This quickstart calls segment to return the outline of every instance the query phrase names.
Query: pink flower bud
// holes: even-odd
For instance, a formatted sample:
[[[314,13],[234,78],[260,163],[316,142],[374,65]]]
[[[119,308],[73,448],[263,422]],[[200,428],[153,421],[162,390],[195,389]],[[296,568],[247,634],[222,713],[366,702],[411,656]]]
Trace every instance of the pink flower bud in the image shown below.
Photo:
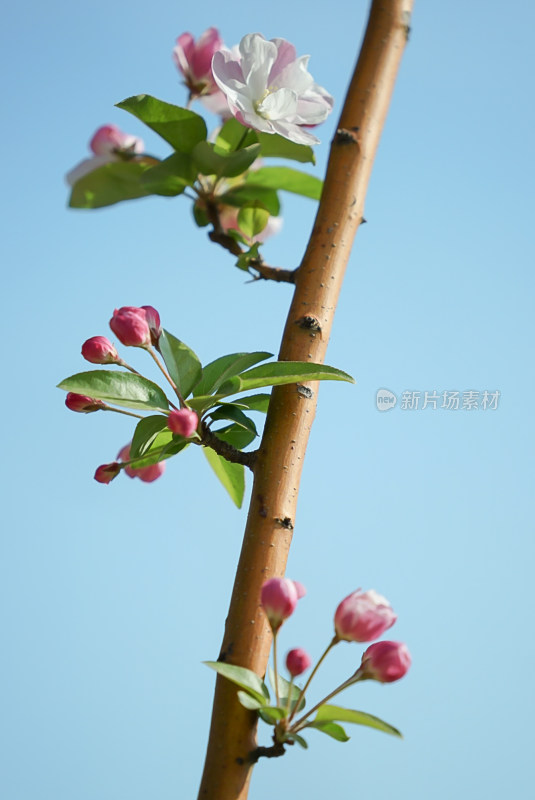
[[[144,141],[130,134],[123,133],[116,125],[108,124],[97,129],[90,142],[89,146],[95,155],[100,156],[112,155],[118,152],[136,154],[144,153]]]
[[[141,307],[145,312],[151,335],[152,345],[157,346],[162,331],[160,321],[160,317],[158,311],[154,307],[146,305]]]
[[[184,437],[185,438],[190,438],[196,430],[199,422],[198,416],[195,411],[187,408],[183,408],[178,410],[172,410],[169,415],[168,420],[168,428],[174,433]]]
[[[372,679],[384,683],[394,682],[405,675],[411,665],[411,656],[405,643],[389,641],[380,641],[369,646],[363,655],[361,665],[357,673],[362,679]]]
[[[218,91],[213,77],[211,64],[214,53],[224,47],[223,42],[217,29],[212,27],[204,32],[196,43],[191,33],[185,33],[178,37],[173,53],[173,58],[177,67],[184,76],[186,85],[193,95],[207,95]]]
[[[151,343],[151,333],[147,319],[147,314],[144,309],[136,307],[123,307],[114,311],[110,324],[111,329],[124,346],[148,347]]]
[[[66,395],[65,404],[70,410],[82,413],[88,413],[100,410],[105,406],[104,401],[71,392]]]
[[[97,482],[105,484],[109,484],[119,473],[121,469],[121,465],[116,462],[112,462],[114,463],[105,464],[98,467],[95,473],[94,478]]]
[[[376,592],[372,590],[365,592],[358,590],[344,599],[339,605],[336,611],[334,620],[336,634],[339,640],[362,642],[372,641],[380,636],[393,625],[397,618],[388,601]]]
[[[135,467],[131,465],[124,468],[127,475],[131,478],[137,477],[144,482],[152,482],[159,478],[165,471],[165,462],[162,461],[152,465],[144,467]],[[130,444],[122,448],[117,457],[124,463],[130,459]]]
[[[267,616],[269,623],[274,631],[278,630],[284,620],[291,616],[297,604],[298,599],[304,595],[305,591],[304,586],[286,578],[271,578],[264,582],[261,591],[261,603]]]
[[[81,352],[83,357],[89,362],[97,364],[106,364],[115,363],[120,360],[116,349],[110,341],[105,336],[95,336],[85,341],[82,346]]]
[[[288,671],[292,677],[297,677],[308,669],[311,663],[311,658],[305,650],[301,648],[296,648],[289,651],[286,657],[286,666]]]

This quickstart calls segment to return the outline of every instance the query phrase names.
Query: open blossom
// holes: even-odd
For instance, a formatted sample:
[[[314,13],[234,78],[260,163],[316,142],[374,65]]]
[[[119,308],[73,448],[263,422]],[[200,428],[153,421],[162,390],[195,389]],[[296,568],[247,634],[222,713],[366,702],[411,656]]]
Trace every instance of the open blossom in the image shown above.
[[[66,178],[67,183],[72,186],[85,175],[110,162],[124,160],[143,153],[145,148],[143,140],[130,134],[122,132],[117,126],[109,124],[97,129],[90,141],[89,146],[94,155],[90,158],[83,160],[67,173]]]
[[[136,468],[130,465],[125,467],[124,470],[130,478],[138,478],[144,482],[153,482],[163,474],[165,470],[165,462],[162,461],[149,466]],[[117,457],[120,461],[124,462],[130,460],[130,443],[121,449]]]
[[[315,83],[307,68],[309,56],[297,57],[294,45],[283,39],[266,40],[261,34],[248,34],[239,43],[239,57],[227,50],[220,50],[214,54],[212,65],[213,76],[220,89],[226,94],[231,112],[241,123],[259,131],[272,134],[276,133],[296,143],[310,145],[320,143],[316,137],[304,130],[302,126],[313,126],[324,121],[332,109],[333,99],[325,89]]]
[[[411,664],[411,658],[408,648],[404,643],[389,641],[380,641],[369,646],[362,656],[361,665],[357,673],[362,679],[372,679],[384,683],[397,681],[405,675]]]
[[[335,613],[335,631],[339,640],[366,642],[379,638],[385,631],[393,625],[397,618],[388,601],[372,589],[364,593],[358,590],[344,599],[339,605]]]
[[[285,578],[271,578],[264,582],[261,591],[261,602],[272,629],[276,631],[282,624],[284,620],[291,616],[296,607],[298,601],[307,592],[301,583]]]
[[[224,47],[223,42],[218,31],[215,27],[209,27],[196,42],[190,33],[184,33],[177,38],[176,45],[173,51],[173,58],[177,67],[184,77],[186,85],[193,96],[210,95],[218,91],[213,77],[211,64],[214,53]]]

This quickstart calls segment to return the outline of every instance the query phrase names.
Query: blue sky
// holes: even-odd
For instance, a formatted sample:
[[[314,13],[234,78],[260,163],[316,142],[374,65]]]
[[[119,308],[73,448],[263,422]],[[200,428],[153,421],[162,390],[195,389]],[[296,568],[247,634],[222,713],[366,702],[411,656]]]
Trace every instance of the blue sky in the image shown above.
[[[286,38],[311,57],[310,72],[336,97],[336,110],[321,129],[315,174],[321,176],[367,13],[367,3],[342,1],[335,7],[276,1],[269,4],[172,4],[165,0],[116,6],[96,0],[90,7],[56,1],[13,5],[4,13],[4,171],[2,261],[5,266],[3,526],[0,556],[1,633],[0,794],[8,800],[139,800],[195,797],[202,767],[214,678],[199,662],[217,657],[246,512],[233,508],[197,450],[170,462],[165,477],[151,486],[121,477],[107,488],[92,481],[95,466],[111,459],[132,434],[128,418],[97,414],[84,417],[66,411],[57,382],[84,367],[79,348],[88,336],[107,333],[107,322],[117,306],[151,304],[159,309],[165,326],[193,347],[205,362],[234,350],[277,350],[291,292],[289,286],[245,283],[243,274],[192,225],[186,200],[149,198],[98,212],[68,211],[63,174],[86,155],[88,141],[97,126],[110,121],[145,139],[149,150],[166,156],[165,145],[113,104],[142,91],[181,105],[186,99],[170,56],[176,36],[217,25],[229,45],[251,31]],[[288,575],[304,583],[309,593],[282,632],[282,650],[299,645],[318,656],[331,635],[335,605],[357,586],[386,594],[400,617],[390,635],[409,643],[413,669],[398,685],[352,687],[345,704],[380,715],[404,731],[404,741],[356,727],[346,745],[310,734],[310,749],[257,765],[250,800],[271,799],[275,786],[282,795],[428,799],[526,797],[533,782],[531,746],[532,683],[533,445],[533,51],[531,37],[535,13],[531,3],[474,0],[468,3],[416,2],[412,32],[365,205],[367,222],[358,233],[326,361],[355,375],[357,384],[324,383],[306,461]],[[497,410],[375,409],[377,389],[404,391],[500,391]],[[300,260],[315,214],[312,200],[284,198],[284,230],[265,247],[269,263],[293,268]],[[339,646],[318,676],[318,693],[353,671],[362,650],[356,645]]]

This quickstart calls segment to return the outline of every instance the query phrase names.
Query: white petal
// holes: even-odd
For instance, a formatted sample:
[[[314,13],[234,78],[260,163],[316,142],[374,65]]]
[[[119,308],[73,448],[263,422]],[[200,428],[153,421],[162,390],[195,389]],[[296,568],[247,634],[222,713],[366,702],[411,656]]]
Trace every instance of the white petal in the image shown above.
[[[298,98],[295,92],[289,89],[282,88],[268,95],[262,103],[257,108],[259,114],[268,120],[287,119],[293,117],[297,112]]]
[[[257,100],[261,100],[267,88],[269,75],[277,56],[277,48],[272,42],[266,41],[261,34],[248,34],[240,41],[241,65],[243,74],[252,98]]]
[[[297,125],[279,120],[275,120],[271,124],[274,132],[298,144],[310,145],[319,144],[320,140]]]

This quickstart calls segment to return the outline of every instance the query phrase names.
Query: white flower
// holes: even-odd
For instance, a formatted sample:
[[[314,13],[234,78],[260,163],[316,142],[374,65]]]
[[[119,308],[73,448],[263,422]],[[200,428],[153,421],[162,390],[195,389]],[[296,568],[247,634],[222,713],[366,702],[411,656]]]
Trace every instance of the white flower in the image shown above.
[[[332,109],[333,99],[327,91],[314,82],[307,68],[309,56],[297,57],[294,45],[283,39],[266,40],[261,34],[248,34],[240,41],[238,57],[229,51],[222,50],[213,54],[212,69],[215,81],[226,96],[233,115],[243,124],[262,132],[279,134],[296,143],[308,145],[320,143],[316,137],[304,130],[302,126],[313,126],[325,120]]]

